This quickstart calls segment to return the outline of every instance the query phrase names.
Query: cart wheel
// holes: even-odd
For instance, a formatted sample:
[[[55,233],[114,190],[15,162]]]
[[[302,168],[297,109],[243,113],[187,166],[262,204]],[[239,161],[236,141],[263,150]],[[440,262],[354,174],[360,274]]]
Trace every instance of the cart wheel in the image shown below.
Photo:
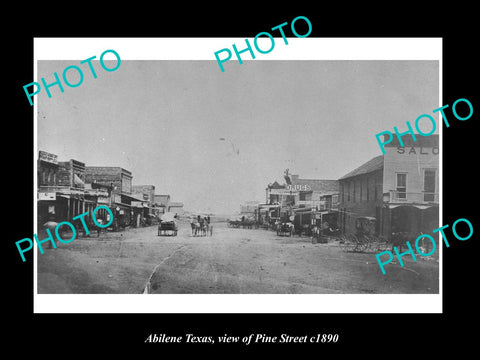
[[[348,248],[346,236],[344,235],[342,235],[339,240],[339,247],[340,247],[342,251],[347,252]]]
[[[345,241],[341,242],[339,244],[340,247],[343,252],[349,252],[349,248],[350,248],[349,244]]]
[[[357,245],[355,250],[358,252],[366,252],[366,251],[368,248],[368,244],[369,243],[361,241],[363,242],[359,242],[358,245]]]

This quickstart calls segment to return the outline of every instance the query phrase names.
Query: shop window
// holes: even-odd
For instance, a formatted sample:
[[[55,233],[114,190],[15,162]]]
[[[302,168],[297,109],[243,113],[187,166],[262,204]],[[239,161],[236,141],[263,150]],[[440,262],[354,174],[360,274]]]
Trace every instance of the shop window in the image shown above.
[[[332,198],[332,204],[338,204],[338,202],[339,196],[337,195],[333,195]]]
[[[369,179],[371,178],[367,178],[366,183],[366,200],[368,201],[370,200],[369,187],[369,181],[370,183]]]
[[[434,170],[427,170],[427,168],[424,172],[424,201],[427,202],[431,202],[435,201],[435,189],[436,175],[436,171]]]
[[[360,191],[359,199],[360,201],[364,200],[364,196],[363,187],[364,181],[361,179],[359,183]]]
[[[406,186],[407,174],[405,173],[397,173],[396,180],[396,187],[397,199],[406,199],[407,197]]]

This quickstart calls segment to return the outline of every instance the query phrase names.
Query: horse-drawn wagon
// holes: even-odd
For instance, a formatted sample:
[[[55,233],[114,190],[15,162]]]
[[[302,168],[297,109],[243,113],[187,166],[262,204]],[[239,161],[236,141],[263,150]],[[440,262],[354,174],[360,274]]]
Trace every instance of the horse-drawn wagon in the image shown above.
[[[287,236],[291,237],[293,233],[293,224],[289,223],[279,223],[277,226],[277,236]]]
[[[160,222],[158,226],[158,236],[176,236],[178,232],[178,228],[176,220],[176,215],[172,213],[165,213],[167,214],[163,214],[160,218]]]
[[[383,238],[375,235],[375,230],[376,218],[365,216],[363,217],[358,217],[355,222],[356,228],[355,234],[349,234],[341,237],[339,245],[344,252],[356,252],[377,251],[384,250],[387,245],[387,241]]]

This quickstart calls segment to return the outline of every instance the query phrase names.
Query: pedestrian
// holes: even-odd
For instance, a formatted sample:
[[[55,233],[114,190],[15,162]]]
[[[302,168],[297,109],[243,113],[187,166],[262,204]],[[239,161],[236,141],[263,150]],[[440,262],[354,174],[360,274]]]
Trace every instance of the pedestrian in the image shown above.
[[[54,221],[54,217],[52,216],[50,216],[48,221],[42,225],[45,230],[47,230],[48,229],[53,238],[55,235],[55,229],[57,228],[58,224],[58,222]],[[47,247],[47,248],[52,249],[53,247],[52,243],[53,242],[49,241]],[[60,231],[59,229],[59,234],[61,238],[62,236]]]

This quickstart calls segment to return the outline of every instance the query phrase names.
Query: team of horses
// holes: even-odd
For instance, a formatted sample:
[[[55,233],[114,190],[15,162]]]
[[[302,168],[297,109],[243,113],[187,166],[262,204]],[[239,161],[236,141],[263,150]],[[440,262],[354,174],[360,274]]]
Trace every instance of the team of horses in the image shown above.
[[[195,218],[197,219],[192,219],[191,224],[192,236],[205,236],[209,235],[212,236],[213,232],[213,225],[210,224],[210,220],[207,218]]]
[[[230,220],[228,221],[228,225],[229,227],[238,228],[242,227],[243,228],[251,229],[253,228],[258,229],[261,223],[252,219],[245,219],[247,218],[240,220]]]

